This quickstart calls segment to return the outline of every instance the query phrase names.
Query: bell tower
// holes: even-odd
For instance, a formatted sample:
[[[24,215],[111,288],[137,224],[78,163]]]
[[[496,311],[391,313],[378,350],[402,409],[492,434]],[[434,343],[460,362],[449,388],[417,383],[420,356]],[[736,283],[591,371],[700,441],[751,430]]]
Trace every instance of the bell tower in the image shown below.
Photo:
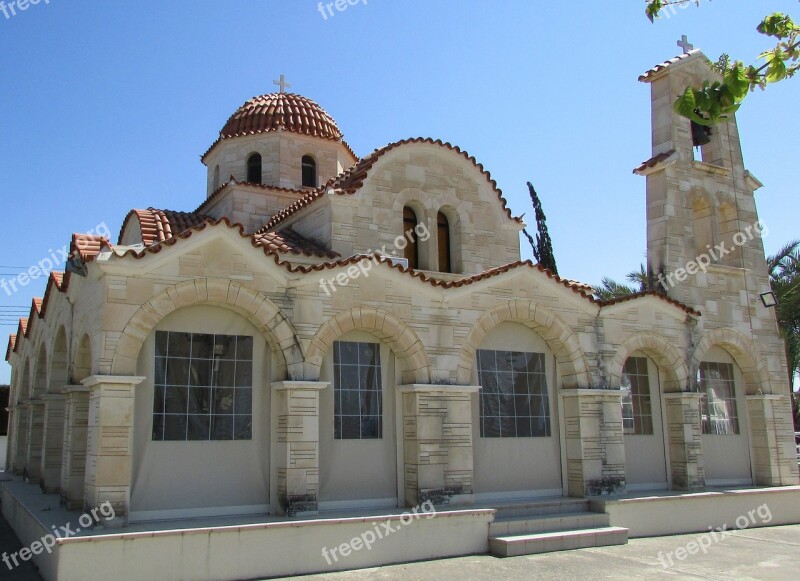
[[[705,55],[686,43],[679,43],[686,52],[647,71],[639,80],[650,85],[652,109],[652,157],[633,171],[646,178],[648,266],[655,288],[673,298],[698,310],[702,315],[698,324],[702,329],[732,328],[752,338],[762,353],[770,359],[771,378],[785,385],[787,381],[783,341],[778,332],[774,309],[765,306],[760,295],[770,291],[762,238],[770,232],[759,220],[753,193],[763,185],[745,168],[736,119],[734,114],[710,128],[710,132],[674,112],[673,104],[688,86],[702,86],[703,82],[719,80],[719,76]]]

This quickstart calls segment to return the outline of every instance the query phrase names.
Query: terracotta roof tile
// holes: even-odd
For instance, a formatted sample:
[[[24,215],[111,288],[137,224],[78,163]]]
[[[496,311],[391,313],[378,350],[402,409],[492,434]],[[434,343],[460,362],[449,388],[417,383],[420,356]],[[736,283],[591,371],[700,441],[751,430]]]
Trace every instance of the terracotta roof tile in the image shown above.
[[[249,182],[240,182],[230,175],[229,181],[223,184],[213,192],[194,210],[193,214],[203,214],[206,208],[226,189],[233,185],[244,186],[256,189],[281,193],[294,194],[298,197],[302,197],[308,193],[308,189],[299,190]]]
[[[281,231],[263,234],[257,234],[253,236],[256,243],[270,252],[301,254],[309,256],[317,256],[327,258],[338,258],[339,254],[325,248],[310,240],[305,238],[290,228],[287,228]]]
[[[318,272],[358,263],[363,260],[375,260],[389,268],[395,269],[432,286],[448,289],[461,287],[502,274],[515,269],[525,267],[540,272],[589,301],[602,307],[650,295],[667,302],[695,316],[700,316],[700,313],[677,301],[653,291],[632,295],[611,301],[599,301],[592,296],[592,287],[586,284],[561,278],[539,264],[535,264],[528,260],[515,262],[456,280],[441,280],[422,272],[404,267],[399,264],[392,264],[387,257],[378,254],[370,255],[360,255],[312,265],[294,265],[282,259],[280,253],[272,251],[256,242],[255,237],[243,234],[243,226],[231,223],[226,217],[216,221],[208,220],[202,224],[194,227],[178,236],[138,252],[129,249],[119,256],[140,259],[149,254],[155,254],[161,251],[164,247],[176,244],[179,240],[188,238],[195,232],[201,231],[208,227],[216,227],[220,225],[238,229],[241,238],[249,238],[254,246],[263,248],[266,255],[271,256],[277,265],[285,268],[290,272],[298,272],[303,273]]]
[[[378,149],[338,176],[329,181],[324,185],[309,193],[271,218],[264,227],[260,229],[259,233],[267,232],[305,207],[324,196],[330,188],[338,195],[353,194],[362,186],[371,168],[383,155],[396,148],[412,143],[426,143],[446,148],[459,154],[469,161],[482,172],[497,194],[498,200],[509,218],[521,223],[521,218],[513,217],[506,201],[496,183],[491,176],[476,159],[460,148],[447,143],[429,138],[411,138],[389,144],[382,148]]]
[[[333,119],[321,106],[312,100],[300,95],[289,93],[271,93],[252,98],[239,107],[229,119],[221,131],[219,137],[201,157],[203,160],[222,140],[243,136],[279,131],[285,131],[318,137],[342,143],[353,156],[357,158],[348,145],[344,142],[342,133]]]
[[[108,239],[104,237],[79,233],[74,233],[72,237],[70,248],[70,257],[78,257],[85,262],[91,262],[100,252],[104,246],[111,247]]]
[[[640,175],[648,169],[651,169],[655,167],[659,164],[668,160],[676,154],[676,150],[673,149],[666,152],[657,154],[646,161],[633,170],[634,174]]]
[[[601,301],[597,301],[602,307],[609,306],[650,296],[667,302],[683,310],[689,314],[695,316],[701,316],[701,313],[690,307],[657,291],[644,291],[608,300]]]
[[[156,209],[151,207],[146,210],[132,210],[124,220],[119,237],[119,243],[121,243],[122,237],[130,219],[135,215],[139,220],[142,241],[147,246],[166,240],[188,229],[201,223],[205,220],[205,216],[192,213]]]
[[[690,59],[698,55],[702,55],[702,52],[698,49],[694,49],[685,54],[680,55],[662,63],[661,63],[650,69],[640,76],[638,80],[641,82],[650,82],[654,76],[666,69],[680,62],[688,61]]]
[[[16,342],[17,338],[15,334],[11,334],[9,337],[9,340],[5,358],[6,361],[10,361],[11,353],[15,351]]]

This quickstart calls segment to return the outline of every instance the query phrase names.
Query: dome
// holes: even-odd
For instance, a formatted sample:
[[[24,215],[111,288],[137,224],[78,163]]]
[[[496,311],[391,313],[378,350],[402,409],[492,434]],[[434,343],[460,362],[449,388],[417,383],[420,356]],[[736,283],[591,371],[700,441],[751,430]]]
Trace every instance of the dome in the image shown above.
[[[223,139],[281,130],[338,141],[342,139],[342,134],[336,123],[324,109],[312,100],[299,95],[288,93],[272,93],[252,98],[245,103],[229,118],[219,135]]]

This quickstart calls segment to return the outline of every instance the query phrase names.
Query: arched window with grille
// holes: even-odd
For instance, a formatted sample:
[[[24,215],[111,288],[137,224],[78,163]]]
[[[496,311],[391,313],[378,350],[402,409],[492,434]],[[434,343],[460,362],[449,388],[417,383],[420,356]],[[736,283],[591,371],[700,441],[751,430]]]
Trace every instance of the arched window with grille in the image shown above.
[[[410,206],[405,206],[403,212],[403,233],[411,232],[410,237],[411,239],[404,249],[405,254],[405,258],[408,262],[409,269],[419,269],[419,245],[415,229],[418,223],[417,217],[415,212]]]
[[[262,156],[258,153],[252,153],[247,159],[247,182],[261,184],[262,182]]]
[[[316,161],[309,155],[302,156],[302,185],[305,187],[317,187],[317,168]]]
[[[443,212],[439,212],[437,218],[437,236],[439,264],[439,272],[452,273],[451,256],[451,237],[449,221]]]

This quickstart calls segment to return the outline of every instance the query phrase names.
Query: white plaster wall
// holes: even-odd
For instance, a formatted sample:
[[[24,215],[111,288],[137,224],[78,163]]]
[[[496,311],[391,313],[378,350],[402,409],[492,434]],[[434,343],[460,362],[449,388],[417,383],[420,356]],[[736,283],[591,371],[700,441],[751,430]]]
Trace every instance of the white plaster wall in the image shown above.
[[[323,361],[320,380],[331,383],[330,387],[320,393],[320,473],[319,496],[321,508],[332,508],[336,506],[397,506],[399,497],[397,461],[398,453],[398,423],[396,419],[396,387],[401,383],[396,371],[395,358],[388,346],[370,333],[362,331],[352,331],[341,336],[338,341],[346,341],[380,343],[381,373],[383,392],[383,430],[381,439],[361,440],[335,440],[333,427],[334,407],[333,352],[329,351]]]
[[[748,408],[745,396],[745,389],[741,371],[731,356],[720,347],[712,347],[706,355],[703,361],[710,362],[729,363],[733,365],[734,373],[737,409],[737,413],[739,421],[739,435],[724,435],[702,434],[702,444],[706,483],[709,486],[735,484],[747,484],[752,482],[751,462],[749,438]]]
[[[626,483],[629,488],[668,488],[667,477],[666,456],[663,419],[659,368],[654,361],[641,352],[635,352],[630,357],[646,357],[647,361],[653,431],[652,435],[636,435],[628,434],[624,435],[626,462]]]
[[[551,437],[527,438],[480,438],[480,421],[479,398],[477,394],[473,397],[473,436],[475,460],[474,465],[474,491],[478,498],[483,498],[487,495],[495,497],[521,497],[562,494],[559,424],[553,354],[545,342],[533,331],[518,323],[504,322],[492,329],[481,344],[479,349],[540,353],[544,353],[550,405]],[[473,385],[480,385],[476,362],[473,362]]]
[[[131,521],[169,516],[198,516],[206,514],[232,514],[242,512],[267,512],[269,501],[269,361],[267,344],[256,328],[244,318],[221,307],[195,306],[175,311],[157,325],[157,330],[215,334],[248,335],[254,337],[253,388],[253,439],[249,441],[152,441],[153,386],[154,368],[154,332],[146,340],[139,355],[137,373],[148,378],[136,388],[131,505]]]

